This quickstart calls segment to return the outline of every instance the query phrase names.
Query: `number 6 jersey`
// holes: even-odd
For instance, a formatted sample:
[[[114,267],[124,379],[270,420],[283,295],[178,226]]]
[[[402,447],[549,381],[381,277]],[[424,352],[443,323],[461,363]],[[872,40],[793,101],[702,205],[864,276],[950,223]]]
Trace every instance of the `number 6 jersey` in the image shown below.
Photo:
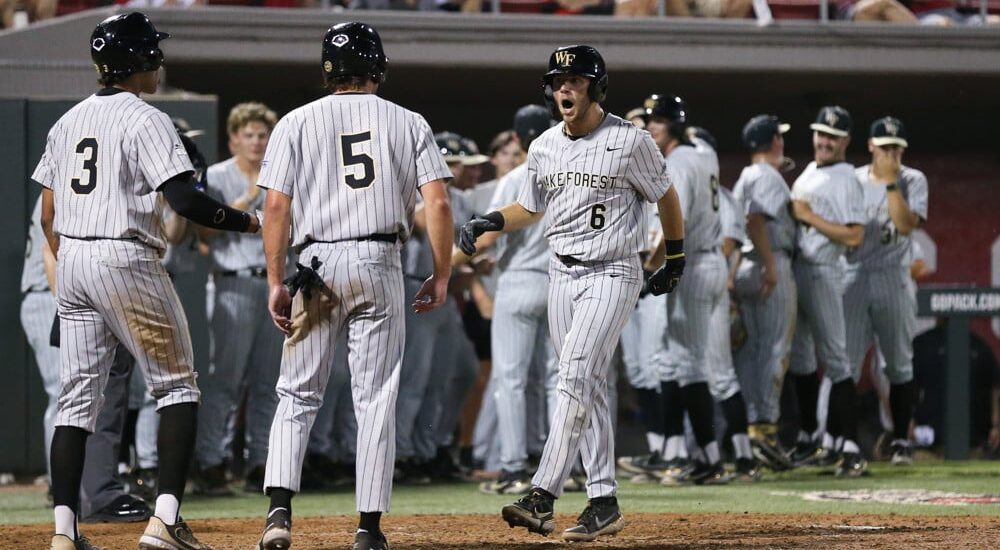
[[[280,120],[272,133],[264,157],[258,185],[292,197],[293,246],[300,247],[311,242],[333,242],[357,239],[376,234],[397,234],[402,242],[408,238],[412,227],[417,187],[435,180],[451,178],[451,173],[435,143],[430,127],[422,116],[371,94],[331,94],[292,111]]]
[[[56,212],[54,229],[57,234],[78,239],[135,239],[163,252],[165,248],[162,232],[162,200],[156,190],[175,175],[193,170],[190,160],[169,117],[132,93],[113,88],[106,88],[80,102],[61,117],[49,132],[45,150],[31,178],[53,192]]]
[[[528,178],[517,200],[529,212],[545,212],[545,234],[554,253],[573,257],[583,261],[609,261],[636,255],[646,248],[646,202],[657,202],[671,186],[660,151],[648,133],[612,114],[607,114],[604,120],[591,134],[573,140],[564,133],[564,123],[557,124],[538,137],[530,146],[527,161]]]

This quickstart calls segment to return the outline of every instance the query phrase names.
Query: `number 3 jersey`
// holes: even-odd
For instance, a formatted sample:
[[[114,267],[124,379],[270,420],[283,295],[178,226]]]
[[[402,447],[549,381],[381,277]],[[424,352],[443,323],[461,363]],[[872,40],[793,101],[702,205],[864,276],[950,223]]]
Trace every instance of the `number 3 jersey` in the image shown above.
[[[430,127],[422,116],[371,94],[338,94],[327,96],[292,111],[280,120],[271,134],[257,185],[292,196],[292,245],[298,247],[311,241],[332,242],[357,239],[376,234],[397,234],[403,242],[409,237],[413,221],[417,188],[434,180],[451,178],[451,173],[435,143]]]
[[[888,208],[888,198],[885,184],[871,182],[869,164],[856,169],[855,175],[862,184],[865,216],[864,242],[861,246],[849,252],[847,259],[850,265],[858,265],[867,269],[876,269],[895,266],[908,266],[911,262],[911,236],[900,234],[891,219]],[[899,190],[911,211],[926,221],[928,213],[928,183],[924,174],[918,170],[902,165],[898,182]]]
[[[591,134],[573,140],[564,133],[564,123],[557,124],[538,137],[530,146],[527,161],[527,177],[517,201],[530,212],[544,212],[545,234],[554,253],[573,257],[583,261],[610,261],[636,255],[646,248],[646,202],[657,202],[671,186],[660,152],[648,133],[612,114],[607,114],[604,121]]]
[[[162,221],[162,199],[157,191],[162,184],[176,175],[194,170],[170,117],[131,93],[110,88],[92,95],[72,108],[59,119],[49,132],[45,150],[31,178],[54,193],[55,233],[72,238],[135,239],[161,251],[165,250]]]

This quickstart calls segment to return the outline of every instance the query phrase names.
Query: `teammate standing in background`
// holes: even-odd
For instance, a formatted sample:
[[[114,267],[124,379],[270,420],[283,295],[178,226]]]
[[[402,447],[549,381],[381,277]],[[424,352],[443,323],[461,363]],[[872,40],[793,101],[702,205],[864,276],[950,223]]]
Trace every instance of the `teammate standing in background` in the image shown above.
[[[405,334],[403,277],[399,243],[410,237],[417,191],[423,196],[428,238],[433,252],[433,272],[416,294],[412,308],[421,313],[440,307],[447,297],[453,229],[445,180],[451,177],[424,118],[375,95],[385,76],[387,62],[378,33],[366,24],[350,22],[332,26],[323,38],[322,62],[329,95],[288,113],[274,128],[263,162],[258,184],[266,189],[264,243],[270,292],[269,307],[274,323],[287,334],[277,389],[279,403],[271,429],[265,483],[271,502],[259,547],[264,550],[285,550],[291,545],[291,497],[299,491],[302,465],[311,428],[330,377],[336,338],[343,328],[347,330],[353,396],[358,426],[356,497],[360,520],[353,550],[386,550],[388,546],[380,527],[381,513],[389,510],[395,449],[396,404]],[[317,258],[321,287],[297,293],[294,301],[284,283],[290,228],[292,244],[304,259]],[[327,131],[316,131],[317,121],[326,121]]]
[[[897,118],[885,117],[872,122],[868,146],[873,162],[854,171],[864,190],[865,236],[863,243],[848,254],[847,289],[844,298],[844,312],[847,324],[846,346],[855,381],[859,380],[865,355],[875,337],[885,360],[885,370],[890,383],[889,400],[893,426],[893,439],[890,446],[892,464],[911,464],[913,459],[913,450],[908,433],[917,398],[913,377],[913,341],[916,318],[916,306],[910,274],[911,254],[911,234],[928,216],[928,184],[925,175],[918,170],[902,165],[902,154],[908,146],[904,125]]]
[[[552,251],[548,312],[551,337],[559,359],[558,395],[550,432],[531,491],[516,503],[504,507],[501,514],[508,524],[546,535],[555,528],[553,502],[562,492],[578,452],[582,452],[587,478],[588,505],[573,526],[562,534],[566,541],[590,541],[625,527],[616,497],[614,436],[607,396],[608,368],[623,327],[635,305],[644,280],[638,254],[645,240],[644,202],[658,202],[661,222],[667,241],[667,263],[649,279],[656,294],[674,290],[683,270],[683,224],[679,204],[656,145],[644,131],[602,109],[608,77],[603,58],[592,46],[562,46],[551,54],[543,88],[553,113],[563,121],[540,136],[530,147],[527,162],[527,180],[516,202],[466,223],[459,242],[466,255],[475,254],[477,237],[488,231],[516,231],[545,218],[545,233]]]
[[[721,248],[722,242],[719,202],[718,160],[714,151],[702,143],[696,146],[687,135],[688,115],[684,102],[677,96],[654,94],[645,100],[647,128],[666,159],[666,166],[679,198],[685,226],[686,254],[688,274],[668,301],[668,351],[665,369],[661,374],[661,391],[666,410],[664,427],[668,443],[668,458],[673,458],[674,447],[683,444],[683,412],[687,411],[698,448],[694,461],[680,468],[668,470],[662,477],[661,484],[670,485],[689,483],[707,484],[728,482],[714,431],[714,406],[708,383],[707,349],[709,342],[711,316],[725,292],[728,272]]]
[[[548,271],[550,255],[542,224],[536,224],[522,230],[508,233],[489,233],[477,240],[477,252],[482,253],[495,247],[496,268],[499,272],[492,324],[492,368],[490,385],[493,389],[500,442],[500,477],[495,481],[484,482],[480,487],[483,492],[495,494],[523,494],[530,490],[531,484],[528,472],[527,405],[526,390],[532,366],[541,363],[547,368],[551,355],[551,345],[549,340],[546,301],[549,286]],[[532,141],[553,125],[549,110],[539,105],[529,105],[517,110],[513,126],[519,130],[515,142],[526,152]],[[516,201],[522,189],[528,185],[528,166],[522,163],[500,179],[491,203],[485,212],[490,212]],[[455,265],[472,261],[472,257],[457,251],[452,257]]]
[[[192,181],[193,166],[169,117],[140,99],[140,94],[156,92],[163,55],[158,43],[169,36],[156,30],[143,13],[129,13],[112,16],[97,25],[89,43],[103,89],[74,106],[50,129],[44,153],[31,178],[43,186],[41,222],[51,249],[58,257],[57,300],[60,319],[60,355],[62,388],[50,455],[56,532],[51,545],[52,550],[86,549],[93,547],[77,530],[78,501],[87,437],[94,430],[116,344],[123,343],[144,372],[160,411],[158,495],[154,514],[139,542],[139,549],[204,549],[178,514],[194,443],[199,395],[195,380],[191,342],[185,315],[160,259],[164,249],[160,191],[176,212],[198,223],[217,229],[254,232],[260,227],[255,216],[224,206],[197,191]]]
[[[203,407],[199,422],[196,458],[200,467],[197,487],[202,494],[216,496],[230,494],[226,472],[226,460],[231,454],[237,414],[245,387],[246,397],[245,446],[247,450],[245,489],[249,492],[262,492],[269,429],[277,402],[274,390],[280,364],[282,336],[273,325],[267,312],[267,282],[266,263],[261,235],[242,235],[202,230],[202,236],[209,245],[212,262],[213,303],[209,310],[212,357],[208,370],[199,376],[203,397]],[[241,103],[232,108],[227,119],[227,132],[235,155],[208,168],[208,179],[213,183],[207,191],[211,197],[234,208],[253,211],[262,209],[264,197],[256,183],[269,136],[277,120],[276,114],[261,103]]]
[[[857,398],[852,368],[847,355],[843,297],[845,288],[843,256],[849,247],[861,246],[864,239],[864,194],[853,167],[844,160],[852,125],[850,114],[840,106],[826,106],[819,111],[816,121],[812,125],[815,159],[794,182],[791,193],[793,214],[799,224],[797,230],[797,252],[793,267],[798,293],[798,314],[791,355],[790,374],[796,385],[801,424],[793,460],[796,464],[805,465],[824,461],[832,451],[843,453],[837,468],[837,476],[857,477],[868,469],[857,442]],[[817,356],[825,368],[825,376],[832,384],[829,397],[827,430],[834,440],[831,451],[824,441],[824,434],[813,433],[818,429],[817,410],[820,381],[817,376]]]
[[[796,227],[790,208],[790,189],[778,170],[784,159],[784,134],[791,128],[773,115],[762,114],[751,118],[742,129],[742,141],[751,154],[751,164],[744,168],[733,189],[734,197],[746,219],[747,232],[750,242],[743,249],[742,260],[736,275],[734,286],[746,335],[746,342],[736,355],[736,370],[746,399],[750,438],[757,458],[775,470],[787,469],[792,466],[779,446],[777,437],[781,390],[787,368],[797,308],[795,286],[791,265]]]

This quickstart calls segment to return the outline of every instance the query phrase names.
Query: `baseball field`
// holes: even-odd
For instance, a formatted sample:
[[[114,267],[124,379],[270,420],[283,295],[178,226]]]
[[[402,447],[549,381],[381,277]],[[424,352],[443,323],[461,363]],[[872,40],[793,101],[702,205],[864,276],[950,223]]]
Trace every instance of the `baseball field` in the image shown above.
[[[1000,462],[921,462],[907,469],[876,463],[866,478],[838,480],[818,469],[771,474],[755,484],[735,483],[724,486],[671,488],[621,481],[620,499],[628,526],[619,536],[594,543],[577,543],[596,548],[650,549],[673,548],[813,548],[823,546],[842,548],[997,548],[1000,544]],[[554,535],[571,524],[585,503],[583,493],[567,493],[556,502],[558,532],[547,538],[508,528],[497,511],[514,497],[486,496],[472,483],[423,487],[399,486],[394,491],[393,510],[382,523],[393,550],[444,549],[538,549],[566,545]],[[254,549],[267,505],[265,496],[242,495],[228,498],[186,498],[184,512],[201,539],[219,549]],[[346,488],[343,492],[302,494],[294,500],[293,549],[306,550],[350,547],[355,525],[353,492]],[[51,530],[51,517],[42,487],[15,486],[0,489],[0,548],[46,549]],[[111,549],[133,549],[144,524],[84,525],[82,530],[95,543]]]

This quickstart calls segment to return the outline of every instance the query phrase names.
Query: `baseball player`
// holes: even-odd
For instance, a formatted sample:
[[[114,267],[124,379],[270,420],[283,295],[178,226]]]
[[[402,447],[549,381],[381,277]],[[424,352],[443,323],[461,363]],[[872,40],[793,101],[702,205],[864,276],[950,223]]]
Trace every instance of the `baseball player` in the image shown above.
[[[837,467],[837,476],[857,477],[868,469],[857,443],[856,395],[852,369],[847,355],[845,318],[843,305],[844,271],[843,256],[848,248],[863,244],[865,219],[863,189],[856,176],[853,167],[844,160],[852,125],[850,114],[840,106],[828,106],[820,109],[816,121],[809,126],[813,131],[814,158],[792,186],[792,212],[797,221],[797,252],[793,265],[798,297],[798,313],[791,354],[790,373],[795,382],[802,422],[793,460],[800,465],[822,462],[834,454],[825,446],[823,434],[814,434],[818,427],[817,408],[820,381],[816,375],[818,357],[825,367],[825,377],[832,383],[829,398],[827,430],[834,441],[834,452],[840,451],[842,457]]]
[[[202,237],[209,244],[212,267],[213,302],[209,318],[212,356],[209,368],[198,376],[203,397],[196,446],[196,457],[199,467],[197,490],[202,494],[217,496],[230,494],[226,473],[226,459],[231,453],[235,416],[246,387],[245,446],[247,450],[245,490],[254,493],[262,491],[269,430],[277,400],[274,390],[281,356],[281,333],[275,329],[267,312],[266,262],[260,235],[246,235],[202,230]],[[261,103],[241,103],[231,109],[227,122],[229,140],[235,156],[208,167],[207,178],[213,183],[208,189],[209,196],[236,209],[257,210],[262,209],[264,196],[256,185],[269,135],[277,121],[277,115]]]
[[[49,132],[45,151],[31,178],[43,186],[41,223],[50,246],[58,258],[57,299],[60,322],[60,357],[62,386],[51,453],[55,532],[50,548],[60,550],[93,548],[76,527],[80,481],[87,437],[93,431],[116,344],[123,343],[142,370],[158,404],[161,420],[158,437],[160,464],[155,512],[139,542],[139,548],[205,549],[178,514],[195,437],[199,394],[192,365],[192,348],[185,315],[160,259],[164,248],[160,194],[181,215],[214,229],[257,232],[259,225],[256,216],[221,205],[197,190],[192,182],[192,165],[170,118],[138,97],[156,91],[163,55],[158,43],[168,36],[156,30],[145,15],[135,12],[108,17],[95,28],[89,46],[103,89],[77,104],[59,119]]]
[[[778,170],[784,159],[784,134],[791,128],[774,115],[761,114],[751,118],[742,128],[742,141],[751,154],[751,164],[744,168],[733,189],[733,194],[741,213],[745,217],[749,241],[742,249],[742,260],[735,277],[734,286],[747,341],[736,354],[735,362],[740,384],[746,396],[750,438],[756,457],[773,469],[780,470],[792,467],[777,440],[781,389],[787,368],[796,311],[795,281],[792,275],[791,260],[795,244],[795,221],[791,216],[789,188]]]
[[[526,391],[529,375],[534,365],[547,365],[551,357],[551,346],[548,340],[547,307],[549,250],[542,225],[536,224],[518,232],[485,234],[476,244],[479,254],[495,247],[498,277],[491,330],[493,339],[491,381],[497,412],[497,428],[500,441],[500,474],[498,480],[485,482],[480,486],[483,492],[495,494],[525,494],[532,488],[528,472],[527,404]],[[514,123],[518,138],[515,142],[526,151],[534,139],[550,128],[553,124],[549,110],[539,105],[527,105],[515,113]],[[515,201],[523,188],[528,184],[528,166],[522,163],[500,179],[490,205],[484,212],[492,212]],[[453,253],[453,263],[457,265],[473,260],[458,250]],[[554,398],[554,386],[548,394]]]
[[[356,498],[360,519],[354,550],[385,550],[389,546],[380,528],[381,513],[389,509],[394,457],[396,399],[405,334],[403,277],[399,243],[410,237],[417,191],[423,196],[427,231],[433,254],[433,272],[416,295],[412,308],[421,313],[441,307],[447,296],[453,228],[445,181],[451,176],[424,118],[374,94],[385,77],[387,62],[377,31],[364,23],[348,22],[332,26],[323,38],[322,64],[329,95],[290,112],[276,126],[268,144],[257,184],[266,189],[264,239],[272,320],[286,335],[277,390],[279,402],[271,429],[265,479],[270,505],[259,549],[283,550],[291,546],[291,498],[299,490],[302,465],[311,428],[329,380],[337,334],[346,329],[352,390],[358,426]],[[311,264],[289,280],[297,295],[293,297],[283,282],[290,227],[292,246]],[[316,132],[316,121],[327,121],[326,131]]]
[[[907,434],[917,398],[913,382],[912,347],[916,317],[916,305],[910,276],[911,250],[910,234],[928,217],[928,186],[926,177],[918,170],[902,165],[902,155],[908,144],[903,123],[892,117],[882,117],[871,124],[868,148],[872,155],[872,163],[858,168],[855,173],[864,188],[865,236],[863,243],[848,254],[847,289],[844,298],[844,314],[847,322],[846,347],[855,382],[859,379],[864,357],[875,336],[885,360],[885,371],[890,383],[889,400],[893,426],[893,439],[890,446],[892,464],[912,464],[913,450]]]
[[[688,114],[683,100],[675,96],[654,94],[645,100],[647,128],[661,150],[679,197],[684,217],[687,253],[689,274],[668,301],[668,356],[660,380],[671,387],[662,392],[667,412],[664,429],[669,443],[682,436],[682,411],[687,411],[698,448],[693,461],[683,467],[669,470],[662,475],[661,483],[668,485],[691,483],[705,484],[724,483],[729,479],[723,466],[713,427],[714,407],[708,383],[707,349],[712,314],[725,293],[728,270],[721,250],[722,240],[719,203],[718,159],[713,149],[702,142],[692,142],[687,132]]]
[[[561,46],[550,55],[543,91],[554,115],[563,120],[533,141],[527,158],[527,181],[515,202],[467,223],[462,231],[460,246],[469,256],[476,251],[476,238],[488,231],[516,231],[544,218],[546,236],[553,254],[549,266],[550,280],[548,310],[550,333],[559,360],[558,395],[548,439],[529,494],[501,510],[506,523],[546,535],[554,529],[553,503],[561,492],[579,451],[587,473],[588,504],[575,525],[562,533],[568,541],[591,541],[600,536],[619,532],[625,526],[616,497],[613,430],[607,400],[608,367],[622,330],[635,305],[642,286],[642,269],[638,255],[645,241],[644,202],[657,202],[667,243],[667,263],[650,278],[650,285],[657,294],[673,290],[683,270],[683,223],[678,200],[655,144],[644,131],[602,109],[608,78],[603,57],[591,46]]]
[[[400,377],[400,389],[397,405],[396,445],[397,449],[396,480],[402,483],[422,485],[432,482],[432,478],[449,478],[455,475],[454,464],[447,453],[438,451],[457,422],[457,413],[469,387],[475,380],[477,364],[472,344],[465,335],[456,300],[449,295],[445,306],[425,314],[410,310],[406,315],[407,334]],[[421,203],[417,208],[413,236],[406,241],[403,253],[403,264],[407,301],[414,300],[426,279],[434,272],[435,260],[430,234],[426,230],[424,208]],[[467,166],[464,162],[460,136],[451,132],[435,134],[435,145],[445,161],[453,182],[461,179]],[[449,197],[455,232],[462,226],[460,220],[467,220],[472,216],[462,194],[450,184],[445,187]],[[458,335],[452,339],[445,339],[446,334]]]

